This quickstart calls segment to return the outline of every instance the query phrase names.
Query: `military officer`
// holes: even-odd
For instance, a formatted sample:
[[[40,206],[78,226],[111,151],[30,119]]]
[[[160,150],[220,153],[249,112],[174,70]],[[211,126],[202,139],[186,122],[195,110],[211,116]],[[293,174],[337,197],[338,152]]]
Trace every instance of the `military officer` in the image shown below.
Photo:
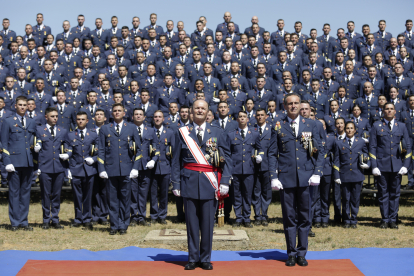
[[[59,218],[61,190],[68,165],[65,161],[69,159],[71,152],[71,148],[68,144],[68,130],[56,126],[58,118],[58,110],[54,107],[49,107],[45,109],[46,125],[37,126],[36,131],[37,142],[34,148],[35,152],[38,153],[37,164],[35,167],[35,172],[39,177],[41,190],[43,217],[43,222],[42,229],[47,230],[51,227],[55,229],[61,229],[65,228],[60,223]],[[70,179],[70,173],[66,175]],[[62,153],[62,146],[64,150]]]
[[[156,38],[159,39],[159,35],[163,34],[164,32],[163,28],[160,26],[156,24],[157,20],[157,14],[153,13],[150,15],[150,19],[151,23],[149,26],[144,27],[144,29],[146,32],[145,37],[148,38],[148,32],[150,29],[154,29],[156,32]]]
[[[99,177],[109,180],[107,189],[109,202],[109,214],[111,226],[110,235],[114,235],[119,231],[120,235],[125,235],[130,221],[131,183],[131,178],[138,178],[138,169],[142,156],[140,147],[141,145],[141,140],[135,126],[124,121],[125,112],[124,107],[121,103],[115,103],[112,108],[112,114],[114,118],[114,123],[105,125],[100,128],[98,149],[98,165]],[[131,149],[129,145],[131,141],[135,142],[135,149]]]
[[[385,103],[383,112],[385,117],[381,120],[373,123],[370,135],[369,146],[369,154],[372,165],[372,174],[377,177],[378,191],[378,196],[382,220],[381,219],[380,229],[385,229],[389,227],[392,229],[398,229],[397,220],[398,213],[401,181],[402,175],[406,174],[411,162],[411,142],[406,127],[404,123],[398,122],[394,118],[396,111],[393,103]]]
[[[317,154],[309,149],[312,142],[320,150],[322,147],[315,121],[302,118],[299,114],[300,96],[295,93],[290,93],[284,97],[285,110],[287,111],[287,117],[276,124],[268,154],[269,158],[269,171],[271,175],[272,183],[271,182],[272,189],[280,190],[282,206],[283,222],[287,246],[288,259],[285,265],[293,267],[296,263],[301,266],[307,266],[306,256],[308,243],[308,234],[311,223],[310,219],[311,201],[310,203],[309,185],[319,185],[320,180],[323,170],[323,162],[324,156]],[[295,171],[291,172],[292,164],[295,164]],[[298,232],[298,243],[296,243],[296,232]]]
[[[231,175],[232,161],[230,154],[230,143],[225,133],[217,127],[206,123],[206,119],[208,110],[208,104],[202,100],[197,100],[192,107],[193,117],[193,125],[181,127],[175,134],[176,139],[173,148],[172,158],[171,178],[173,185],[173,192],[175,196],[182,196],[184,200],[188,240],[188,249],[189,253],[188,260],[185,270],[193,270],[199,266],[205,270],[209,270],[213,269],[211,262],[213,228],[214,224],[214,218],[217,206],[216,195],[218,198],[227,195],[229,188]],[[210,154],[214,155],[214,152],[222,152],[221,156],[224,164],[222,170],[210,164],[218,163],[211,159]],[[189,150],[197,150],[197,152],[193,152]],[[200,230],[201,232],[201,243],[200,240]]]
[[[13,89],[14,84],[14,80],[12,76],[8,76],[7,78],[6,76],[5,83],[4,92],[0,94],[3,98],[4,103],[5,105],[5,109],[10,111],[15,112],[16,108],[15,106],[17,97],[23,95],[19,93]]]
[[[25,115],[27,108],[27,98],[23,96],[18,96],[16,100],[16,114],[4,120],[1,133],[1,142],[3,150],[2,154],[2,158],[5,169],[8,173],[7,177],[9,186],[9,216],[11,224],[11,231],[15,231],[21,228],[27,231],[31,231],[34,229],[28,225],[28,216],[30,200],[31,182],[31,178],[33,170],[33,158],[30,144],[35,134],[36,128],[34,120],[27,118]]]
[[[80,36],[78,30],[71,31],[70,28],[70,22],[66,20],[63,23],[63,32],[56,35],[56,42],[59,40],[63,40],[64,44],[69,43],[71,43],[72,44],[75,38],[79,38]]]

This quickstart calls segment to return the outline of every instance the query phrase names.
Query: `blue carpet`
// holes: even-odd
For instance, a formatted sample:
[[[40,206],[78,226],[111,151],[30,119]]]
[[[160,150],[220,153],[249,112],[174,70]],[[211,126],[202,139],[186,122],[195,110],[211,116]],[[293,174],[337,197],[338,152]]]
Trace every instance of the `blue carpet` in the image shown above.
[[[9,250],[0,252],[0,264],[1,270],[0,275],[4,276],[12,275],[16,275],[19,271],[29,259],[36,260],[60,260],[101,261],[187,261],[187,253],[185,252],[162,249],[150,248],[127,247],[122,249],[115,250],[94,252],[86,250],[66,250],[55,252],[42,252]],[[389,249],[385,248],[350,248],[330,251],[309,251],[306,259],[313,260],[342,259],[349,259],[357,266],[360,271],[366,275],[414,275],[414,248]],[[212,261],[262,260],[280,260],[287,259],[286,251],[276,249],[272,250],[248,251],[213,251]]]

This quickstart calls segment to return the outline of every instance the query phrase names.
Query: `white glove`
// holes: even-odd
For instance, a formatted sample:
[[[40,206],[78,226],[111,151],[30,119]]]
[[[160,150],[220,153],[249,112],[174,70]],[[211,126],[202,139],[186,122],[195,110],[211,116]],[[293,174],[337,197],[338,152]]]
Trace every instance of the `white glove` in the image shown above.
[[[72,179],[72,175],[70,170],[68,170],[70,169],[66,170],[66,176],[68,179]]]
[[[52,98],[54,102],[57,102],[57,98],[58,97],[54,96]]]
[[[103,172],[99,173],[99,177],[104,179],[108,179],[108,176],[106,171],[101,171]]]
[[[130,177],[131,179],[139,177],[138,176],[138,170],[134,169],[132,169],[130,173]]]
[[[220,195],[223,196],[227,195],[229,191],[229,185],[225,184],[220,184]]]
[[[364,143],[369,143],[369,140],[365,138],[361,138],[366,142]]]
[[[318,175],[312,175],[308,182],[309,182],[309,185],[312,186],[318,186],[320,183],[320,176]]]
[[[213,102],[218,103],[220,102],[220,99],[215,97],[213,97]]]
[[[41,170],[39,169],[35,172],[38,177],[41,173]]]
[[[180,190],[179,190],[176,189],[172,191],[175,196],[180,197]]]
[[[368,169],[369,168],[368,164],[362,163],[360,164],[360,168],[364,169]]]
[[[372,174],[375,176],[380,176],[381,174],[380,170],[376,167],[377,168],[373,168],[372,170]]]
[[[150,160],[146,165],[147,168],[150,169],[154,168],[155,164],[155,161],[154,160]]]
[[[339,179],[335,179],[334,182],[338,184],[341,184],[341,180]]]
[[[406,167],[403,166],[399,171],[398,174],[403,175],[407,174],[408,171]]]
[[[95,161],[94,161],[92,157],[88,157],[84,159],[87,164],[90,165],[94,164]]]
[[[67,161],[65,160],[69,159],[69,155],[67,154],[59,154],[59,158],[63,160],[63,161]]]
[[[256,159],[256,163],[259,164],[262,162],[262,158],[261,155],[258,155],[254,158]]]
[[[271,182],[271,186],[272,190],[278,191],[279,190],[283,190],[283,186],[281,182],[277,179],[273,179]]]
[[[41,149],[41,145],[38,143],[37,142],[34,148],[34,150],[37,154]]]
[[[14,166],[12,165],[14,164],[9,164],[8,166],[7,164],[5,168],[7,172],[14,172],[15,170]]]

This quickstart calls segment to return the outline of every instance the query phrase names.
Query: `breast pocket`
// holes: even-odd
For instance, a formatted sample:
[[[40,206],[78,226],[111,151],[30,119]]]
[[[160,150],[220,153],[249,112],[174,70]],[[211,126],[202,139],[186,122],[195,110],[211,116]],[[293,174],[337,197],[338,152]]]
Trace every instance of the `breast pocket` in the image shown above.
[[[21,132],[16,128],[12,129],[11,132],[10,137],[12,141],[19,141],[21,139],[20,136],[19,132]]]

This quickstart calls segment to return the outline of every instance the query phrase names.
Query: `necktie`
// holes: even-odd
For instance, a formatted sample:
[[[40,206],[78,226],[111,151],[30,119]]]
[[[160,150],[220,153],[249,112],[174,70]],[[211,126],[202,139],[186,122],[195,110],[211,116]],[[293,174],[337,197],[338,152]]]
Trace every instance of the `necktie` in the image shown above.
[[[8,95],[10,99],[14,99],[12,97],[11,91],[8,91]]]
[[[413,119],[414,115],[414,111],[412,109],[411,111],[411,119]]]
[[[348,75],[346,78],[346,82],[348,85],[350,80]]]
[[[398,87],[400,84],[400,78],[397,78],[396,82]]]
[[[282,70],[283,72],[285,68],[285,64],[282,64]],[[312,71],[313,73],[313,70]]]
[[[259,99],[263,98],[262,97],[261,93],[262,95],[262,91],[259,91],[258,94]]]
[[[95,114],[94,113],[94,107],[92,105],[90,111],[91,111],[91,115]]]
[[[313,95],[315,100],[317,100],[317,93],[314,93]]]
[[[263,134],[262,127],[261,128],[260,126],[259,131],[260,136]]]
[[[291,128],[294,136],[296,137],[295,125],[295,121],[292,121],[291,124]]]
[[[69,62],[70,61],[69,56],[66,56],[66,61]]]
[[[185,57],[181,56],[181,62],[184,63],[184,58]],[[197,68],[197,64],[196,66],[196,70],[199,70]]]
[[[292,57],[290,53],[288,56],[289,61],[293,60],[292,59]]]
[[[225,65],[225,69],[227,73],[228,71],[228,65]]]
[[[141,127],[138,127],[138,132],[140,137],[142,138],[141,129]]]
[[[84,133],[82,129],[80,134],[81,136],[80,135],[82,141],[83,139],[84,141]]]
[[[206,79],[207,85],[209,85],[210,84],[209,79],[207,76]]]
[[[33,118],[32,111],[30,111],[29,116],[29,118]]]
[[[244,130],[242,130],[240,131],[242,139],[244,140],[245,139],[245,135]]]
[[[209,56],[208,59],[209,62],[211,62],[211,56]]]
[[[168,35],[168,39],[171,39],[171,33],[169,31]]]
[[[412,37],[410,32],[409,34],[408,32],[408,39],[411,40],[411,36]]]
[[[196,63],[195,68],[195,70],[198,71],[198,65]]]
[[[40,58],[38,61],[38,65],[41,66],[42,60]]]
[[[126,38],[125,40],[124,38],[123,45],[126,46],[127,42]]]
[[[144,52],[145,57],[147,57],[147,52]]]
[[[145,105],[142,105],[142,109],[143,109],[145,115],[146,107]]]
[[[42,94],[44,93],[39,93],[39,100],[41,100],[43,95]]]
[[[241,57],[240,58],[240,53],[237,53],[237,57],[239,61]]]
[[[23,90],[23,82],[19,82],[20,84],[20,86]]]
[[[377,67],[378,70],[382,69],[380,68],[380,64],[378,64]]]
[[[224,119],[223,121],[222,119],[221,124],[221,128],[224,129],[225,129]]]
[[[124,79],[121,79],[121,86],[124,86]]]
[[[341,75],[342,73],[342,67],[343,66],[339,67],[339,71]]]
[[[366,101],[367,103],[368,105],[370,101],[370,97],[367,97]]]
[[[49,72],[47,75],[47,81],[50,81],[51,77]]]
[[[116,126],[116,131],[119,137],[120,134],[120,131],[118,123]]]
[[[50,132],[52,137],[55,138],[54,129],[53,127],[50,127]]]
[[[355,120],[358,125],[359,120],[357,117]]]
[[[109,73],[112,74],[113,70],[111,66],[109,69]]]
[[[250,121],[251,116],[250,112],[249,114],[248,112],[248,118]]]
[[[175,116],[172,116],[172,121],[174,124],[175,120]]]
[[[352,147],[352,142],[349,138],[348,142],[350,147]]]
[[[60,114],[63,114],[63,107],[61,106],[59,106],[59,110]]]
[[[328,90],[330,86],[330,85],[329,81],[327,81],[326,83]]]
[[[177,83],[177,86],[180,87],[181,83],[181,79],[179,79]]]
[[[254,58],[253,62],[253,66],[256,67],[256,60]]]
[[[271,114],[271,118],[273,121],[274,117],[273,113],[271,113]]]
[[[311,70],[313,74],[314,72],[314,65],[312,65]]]
[[[160,130],[158,128],[156,135],[157,133],[157,137],[160,138]]]
[[[106,103],[108,99],[107,97],[109,96],[105,95],[104,94],[104,99]]]
[[[150,84],[153,84],[153,77],[150,77]]]
[[[369,51],[370,55],[372,52],[372,48],[373,47],[369,46]]]
[[[236,95],[237,97],[235,90],[233,93],[233,97],[236,98]]]
[[[198,127],[198,131],[197,136],[200,146],[202,143],[202,134],[201,134],[203,129],[200,127]]]
[[[388,126],[389,130],[392,130],[391,120],[389,123],[388,121]]]

